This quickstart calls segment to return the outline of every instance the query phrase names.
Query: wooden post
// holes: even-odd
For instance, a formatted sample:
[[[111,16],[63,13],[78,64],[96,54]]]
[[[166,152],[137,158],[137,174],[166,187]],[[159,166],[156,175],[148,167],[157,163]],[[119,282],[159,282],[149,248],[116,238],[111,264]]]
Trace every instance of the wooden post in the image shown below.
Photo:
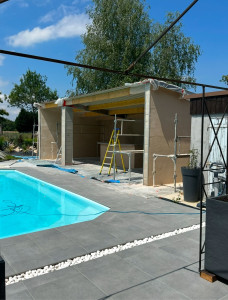
[[[217,279],[216,275],[209,272],[205,270],[204,270],[200,272],[200,277],[212,283],[216,281]]]

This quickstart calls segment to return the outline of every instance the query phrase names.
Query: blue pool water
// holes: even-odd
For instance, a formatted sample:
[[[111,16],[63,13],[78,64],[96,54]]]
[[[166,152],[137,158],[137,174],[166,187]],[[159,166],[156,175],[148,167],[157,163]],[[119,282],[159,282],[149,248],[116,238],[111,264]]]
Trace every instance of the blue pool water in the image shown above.
[[[83,197],[37,179],[17,171],[0,170],[0,239],[33,232],[57,227],[85,221],[91,220],[97,217],[109,209],[106,207]]]

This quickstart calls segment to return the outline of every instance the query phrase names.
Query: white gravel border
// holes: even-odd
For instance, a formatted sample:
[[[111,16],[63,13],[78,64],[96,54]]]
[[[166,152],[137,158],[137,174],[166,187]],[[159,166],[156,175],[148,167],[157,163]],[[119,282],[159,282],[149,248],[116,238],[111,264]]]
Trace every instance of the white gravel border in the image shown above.
[[[197,224],[198,225],[193,225],[188,227],[177,229],[173,231],[168,232],[153,236],[147,237],[143,239],[136,240],[119,245],[109,248],[101,250],[98,250],[95,252],[63,261],[59,263],[51,265],[48,265],[44,267],[27,271],[14,276],[9,276],[11,277],[5,279],[6,285],[9,285],[32,278],[33,278],[59,270],[66,268],[102,257],[108,255],[116,253],[138,246],[153,242],[159,240],[167,238],[187,232],[199,229],[201,225]],[[202,226],[205,227],[205,222],[203,222]]]

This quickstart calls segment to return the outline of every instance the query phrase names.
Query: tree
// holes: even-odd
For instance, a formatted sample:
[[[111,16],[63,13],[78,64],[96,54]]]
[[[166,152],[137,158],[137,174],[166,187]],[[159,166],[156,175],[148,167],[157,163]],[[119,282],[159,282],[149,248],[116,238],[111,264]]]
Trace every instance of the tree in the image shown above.
[[[1,109],[0,110],[0,116],[7,115],[9,115],[8,112],[5,111],[7,110]],[[3,103],[3,101],[0,97],[0,103]],[[1,91],[0,94],[1,96]]]
[[[168,26],[177,15],[177,14],[168,13],[165,24],[154,23],[149,19],[148,10],[144,8],[145,1],[141,0],[115,0],[111,1],[103,0],[94,0],[94,7],[89,9],[88,13],[92,23],[87,26],[87,32],[82,37],[85,48],[77,53],[75,60],[79,63],[120,70],[125,70],[156,38],[164,28]],[[154,48],[151,53],[149,52],[137,62],[133,70],[134,73],[151,74],[155,76],[189,80],[194,82],[194,76],[195,64],[200,54],[200,47],[194,44],[191,38],[185,36],[182,30],[182,24],[180,21],[166,36],[162,38]],[[66,66],[68,70],[67,74],[73,76],[72,85],[76,80],[76,94],[86,93],[122,85],[126,82],[131,82],[141,80],[137,78],[87,69]]]
[[[150,40],[150,32],[151,22],[149,18],[148,13],[141,0],[115,0],[111,1],[103,0],[94,0],[94,6],[88,10],[88,14],[92,21],[87,27],[87,32],[82,36],[82,40],[85,46],[83,50],[79,51],[75,59],[79,63],[121,70],[125,70],[141,53],[146,47]],[[68,75],[72,75],[77,84],[76,94],[86,93],[122,85],[126,82],[132,82],[140,79],[129,76],[125,76],[86,69],[81,69],[69,66],[68,68]],[[149,53],[138,62],[133,71],[140,73],[145,73],[149,71],[150,67],[148,63],[150,57]]]
[[[33,122],[35,122],[36,114],[37,110],[33,105],[35,102],[40,103],[58,99],[56,90],[52,91],[49,87],[46,86],[47,77],[39,74],[35,72],[28,70],[20,79],[20,84],[15,84],[12,90],[6,100],[11,104],[9,105],[15,106],[19,108],[24,109],[32,113],[33,118]]]
[[[12,121],[0,116],[0,123],[2,126],[2,130],[5,131],[14,131],[16,130],[15,123],[16,122]]]
[[[151,54],[151,74],[160,77],[189,81],[190,82],[195,82],[194,73],[195,69],[195,65],[201,53],[200,47],[199,45],[195,45],[190,37],[186,37],[182,31],[182,22],[179,22],[160,40],[154,48]],[[152,26],[152,40],[156,40],[154,39],[177,18],[179,13],[168,13],[165,23],[161,24],[157,23]]]
[[[34,117],[33,112],[26,111],[26,110],[22,108],[20,112],[15,120],[15,126],[18,132],[31,132],[33,131]],[[37,112],[35,116],[35,120],[37,123]]]
[[[228,85],[228,75],[223,75],[221,80],[219,81],[224,82]]]

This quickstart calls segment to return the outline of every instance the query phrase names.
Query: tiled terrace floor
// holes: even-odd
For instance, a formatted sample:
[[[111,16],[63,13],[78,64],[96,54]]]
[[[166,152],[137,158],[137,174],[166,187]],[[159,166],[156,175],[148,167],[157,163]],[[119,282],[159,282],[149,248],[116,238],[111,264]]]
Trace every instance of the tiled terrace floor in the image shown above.
[[[198,248],[199,232],[197,230],[158,241],[104,257],[75,266],[7,286],[7,299],[130,299],[228,299],[228,288],[224,283],[218,282],[211,284],[200,278],[198,272]],[[103,183],[49,168],[18,168],[20,171],[59,186],[103,204],[118,212],[113,213],[108,212],[93,221],[76,224],[1,240],[0,245],[2,254],[6,261],[7,276],[50,264],[122,243],[199,223],[199,211],[194,209],[152,197],[146,198],[130,194],[130,190],[118,192],[110,189]],[[150,213],[177,213],[165,215],[150,215]],[[137,213],[127,213],[133,210]]]

